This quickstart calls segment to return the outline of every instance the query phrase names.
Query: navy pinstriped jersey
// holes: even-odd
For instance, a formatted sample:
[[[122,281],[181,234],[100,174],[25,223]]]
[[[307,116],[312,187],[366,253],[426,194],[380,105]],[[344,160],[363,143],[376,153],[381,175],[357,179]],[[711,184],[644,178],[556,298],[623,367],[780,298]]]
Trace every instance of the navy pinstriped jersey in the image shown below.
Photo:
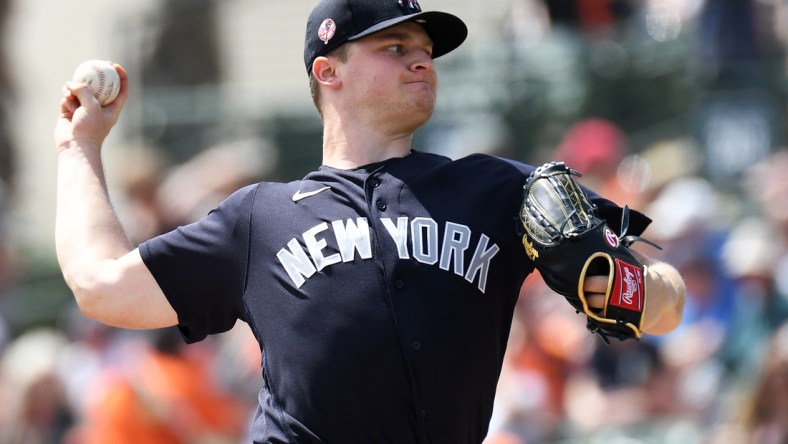
[[[239,318],[249,324],[261,345],[265,382],[253,428],[255,443],[480,443],[486,434],[515,304],[524,278],[533,270],[516,230],[523,183],[533,167],[486,155],[475,155],[455,161],[436,155],[414,152],[408,156],[350,171],[322,167],[296,183],[259,183],[239,190],[202,220],[146,242],[140,248],[142,257],[178,314],[180,329],[189,343],[230,329]],[[614,228],[621,210],[609,201],[591,197]],[[635,212],[629,233],[640,233],[649,221]]]

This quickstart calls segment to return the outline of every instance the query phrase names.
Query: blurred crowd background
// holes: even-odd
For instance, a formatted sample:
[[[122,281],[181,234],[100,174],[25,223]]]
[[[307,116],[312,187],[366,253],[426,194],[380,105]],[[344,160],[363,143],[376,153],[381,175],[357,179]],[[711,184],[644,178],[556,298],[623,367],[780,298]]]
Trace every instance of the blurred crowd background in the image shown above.
[[[677,266],[686,280],[688,297],[684,321],[674,334],[606,345],[586,330],[584,320],[535,276],[526,280],[517,310],[487,444],[788,443],[788,132],[788,1],[779,0],[423,0],[423,8],[452,11],[467,21],[472,33],[463,48],[436,62],[442,82],[435,118],[415,136],[415,148],[456,157],[481,151],[533,163],[559,159],[585,174],[580,181],[616,202],[644,212],[655,221],[645,236],[665,249],[646,251]],[[199,218],[237,187],[259,180],[294,180],[320,164],[320,122],[309,100],[302,56],[303,26],[313,0],[141,0],[123,3],[97,0],[0,0],[0,91],[4,100],[0,109],[0,444],[77,443],[242,443],[245,439],[260,382],[260,352],[245,324],[195,345],[184,346],[175,330],[140,332],[111,329],[86,319],[76,310],[57,268],[53,245],[55,162],[51,138],[62,84],[80,61],[90,58],[112,59],[124,65],[131,75],[132,95],[118,125],[104,147],[112,199],[134,243]]]

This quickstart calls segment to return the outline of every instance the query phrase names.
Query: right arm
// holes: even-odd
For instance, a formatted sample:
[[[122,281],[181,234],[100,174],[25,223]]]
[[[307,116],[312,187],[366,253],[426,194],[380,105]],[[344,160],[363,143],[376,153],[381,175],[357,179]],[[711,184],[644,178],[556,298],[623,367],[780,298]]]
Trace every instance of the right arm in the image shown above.
[[[112,326],[137,329],[159,328],[177,325],[178,318],[156,281],[143,262],[138,250],[132,247],[110,202],[101,159],[101,145],[116,121],[128,96],[128,77],[120,65],[115,65],[121,77],[121,88],[118,98],[108,106],[101,107],[85,84],[70,82],[64,86],[64,96],[60,104],[60,113],[55,129],[55,142],[58,161],[57,202],[55,235],[57,256],[65,281],[73,292],[81,311],[89,317]]]

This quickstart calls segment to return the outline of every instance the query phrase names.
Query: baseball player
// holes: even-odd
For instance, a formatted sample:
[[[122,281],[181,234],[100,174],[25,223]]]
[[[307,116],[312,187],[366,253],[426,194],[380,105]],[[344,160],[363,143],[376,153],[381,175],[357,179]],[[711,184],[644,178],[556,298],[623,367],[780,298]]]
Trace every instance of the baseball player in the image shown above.
[[[57,253],[65,278],[84,314],[118,328],[147,329],[177,325],[187,343],[229,330],[239,319],[249,324],[261,346],[264,382],[251,434],[256,443],[481,443],[485,437],[515,305],[522,282],[538,262],[528,255],[518,214],[523,206],[523,185],[536,168],[483,154],[455,160],[411,148],[411,137],[433,113],[438,83],[433,59],[456,49],[468,33],[461,19],[444,12],[423,12],[417,1],[381,0],[321,0],[308,18],[303,60],[324,126],[323,164],[303,179],[287,183],[262,182],[239,189],[203,219],[132,247],[110,205],[100,159],[101,146],[129,95],[127,72],[115,64],[123,82],[118,100],[102,109],[83,84],[66,83],[55,134],[59,167],[56,236]],[[682,280],[672,267],[634,253],[647,269],[645,287],[649,292],[638,329],[653,335],[668,332],[679,324],[684,297]],[[604,308],[609,279],[603,275],[584,278],[580,289],[591,308]],[[585,189],[599,216],[614,230],[621,233],[623,209]],[[651,221],[637,212],[628,213],[628,233],[638,235]]]

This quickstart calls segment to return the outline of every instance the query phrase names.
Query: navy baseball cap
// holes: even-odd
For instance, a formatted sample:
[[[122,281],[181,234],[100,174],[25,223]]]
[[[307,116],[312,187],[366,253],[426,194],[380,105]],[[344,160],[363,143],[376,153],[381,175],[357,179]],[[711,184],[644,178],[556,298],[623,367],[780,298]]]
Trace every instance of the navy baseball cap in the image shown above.
[[[449,13],[434,11],[423,12],[417,0],[321,0],[308,17],[304,49],[304,57],[307,73],[311,75],[312,63],[317,57],[325,55],[345,42],[358,39],[406,21],[414,21],[422,25],[433,42],[433,59],[441,56],[457,48],[467,37],[467,27],[461,19]]]

